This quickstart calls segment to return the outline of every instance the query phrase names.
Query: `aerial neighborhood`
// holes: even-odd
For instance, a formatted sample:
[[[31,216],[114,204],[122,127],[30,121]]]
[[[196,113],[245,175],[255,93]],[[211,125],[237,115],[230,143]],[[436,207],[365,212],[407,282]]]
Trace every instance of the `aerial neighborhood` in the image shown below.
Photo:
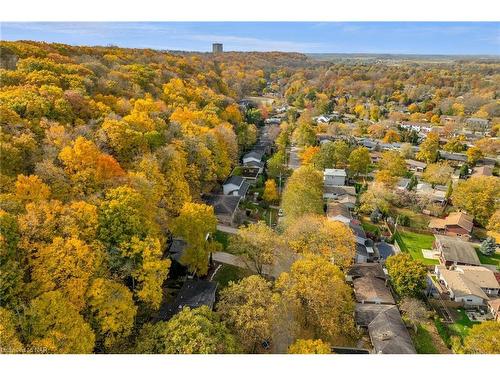
[[[112,47],[79,47],[57,44],[21,41],[1,42],[2,192],[1,218],[2,237],[0,331],[9,333],[1,352],[190,354],[195,353],[427,354],[500,353],[500,116],[498,60],[423,61],[391,57],[321,59],[297,53],[224,52],[219,42],[210,53],[143,50]]]

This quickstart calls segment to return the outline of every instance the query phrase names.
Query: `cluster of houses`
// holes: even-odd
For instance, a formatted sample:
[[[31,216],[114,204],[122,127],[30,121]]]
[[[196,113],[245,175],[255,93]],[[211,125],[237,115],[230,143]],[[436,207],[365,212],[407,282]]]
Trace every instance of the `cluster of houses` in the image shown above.
[[[266,125],[261,132],[258,141],[251,150],[243,155],[241,165],[234,168],[231,174],[222,185],[222,192],[218,194],[207,194],[204,198],[205,203],[214,207],[214,212],[220,224],[231,226],[236,225],[236,218],[238,214],[240,202],[246,198],[250,187],[255,185],[264,171],[265,165],[265,157],[270,154],[272,146],[272,142],[269,138],[268,133],[268,125]]]
[[[471,224],[467,224],[467,216],[457,219],[458,215],[454,215],[447,229],[451,235],[436,234],[433,249],[436,253],[440,263],[434,269],[437,280],[432,286],[430,292],[441,299],[453,301],[468,309],[479,309],[484,311],[489,310],[495,320],[500,320],[499,310],[500,302],[500,275],[495,266],[482,265],[475,248],[470,242],[465,241],[460,237],[467,229]]]
[[[373,353],[378,354],[416,354],[412,340],[404,323],[388,283],[388,279],[386,274],[380,263],[358,263],[351,267],[347,275],[347,281],[351,283],[353,287],[356,301],[355,312],[355,319],[357,327],[365,330],[368,334],[373,347]]]

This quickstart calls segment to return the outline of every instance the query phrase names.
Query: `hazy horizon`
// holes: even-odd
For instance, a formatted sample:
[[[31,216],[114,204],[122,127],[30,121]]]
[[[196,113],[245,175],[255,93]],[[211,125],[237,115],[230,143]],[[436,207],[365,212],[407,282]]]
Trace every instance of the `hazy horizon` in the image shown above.
[[[223,42],[225,51],[242,52],[295,52],[307,54],[423,55],[446,56],[500,56],[500,23],[494,22],[286,22],[88,22],[37,22],[21,23],[1,22],[2,40],[27,40],[62,43],[73,45],[100,46],[114,45],[125,48],[147,48],[161,50],[192,52],[210,52],[212,43]]]

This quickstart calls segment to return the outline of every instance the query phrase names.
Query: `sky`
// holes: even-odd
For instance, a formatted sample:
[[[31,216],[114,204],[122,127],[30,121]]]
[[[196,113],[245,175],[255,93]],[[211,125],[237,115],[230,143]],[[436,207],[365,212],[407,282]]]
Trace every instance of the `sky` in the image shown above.
[[[165,50],[210,51],[212,42],[224,43],[224,51],[281,51],[311,53],[383,53],[406,54],[471,55],[500,55],[500,22],[246,22],[73,22],[17,23],[1,22],[1,40],[31,40],[62,43],[74,45],[116,45],[122,47],[147,48]]]

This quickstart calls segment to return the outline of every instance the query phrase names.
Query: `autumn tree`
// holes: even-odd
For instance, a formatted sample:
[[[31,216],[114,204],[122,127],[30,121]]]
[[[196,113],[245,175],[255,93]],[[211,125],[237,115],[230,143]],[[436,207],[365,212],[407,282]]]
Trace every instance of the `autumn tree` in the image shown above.
[[[451,176],[453,172],[453,168],[445,161],[441,162],[434,163],[427,165],[426,169],[421,177],[425,180],[433,185],[441,184],[439,185],[446,185],[450,180]]]
[[[294,222],[287,227],[284,234],[285,241],[291,249],[300,254],[313,254],[323,256],[344,271],[351,265],[355,255],[355,238],[349,227],[340,222],[329,220],[323,216],[309,214],[301,217],[301,219]]]
[[[285,213],[285,218],[288,223],[292,222],[301,216],[308,213],[315,213],[319,214],[323,213],[323,179],[321,173],[308,166],[302,166],[296,170],[288,180],[282,196],[282,206]]]
[[[263,222],[259,221],[240,228],[237,234],[230,238],[228,248],[230,252],[241,256],[249,267],[256,270],[258,274],[262,275],[264,266],[272,266],[274,263],[281,244],[281,240],[273,230]]]
[[[288,354],[331,354],[331,348],[329,344],[319,339],[318,340],[306,339],[297,339],[293,344],[289,346],[288,350]]]
[[[137,310],[132,297],[132,294],[127,287],[120,283],[102,278],[97,278],[92,284],[87,293],[88,303],[91,316],[91,320],[95,326],[100,338],[104,342],[104,346],[108,349],[113,347],[120,339],[128,336],[131,332],[134,325],[134,320]]]
[[[465,149],[465,140],[466,142],[465,136],[461,135],[450,138],[443,147],[445,151],[458,153],[464,151]]]
[[[429,164],[433,163],[437,160],[439,147],[439,134],[435,132],[430,132],[427,136],[425,140],[421,143],[419,147],[419,151],[416,155],[417,159],[421,160]]]
[[[385,134],[384,139],[383,137],[383,142],[387,143],[391,143],[400,142],[401,138],[398,132],[392,129],[389,129]]]
[[[229,354],[239,352],[239,347],[234,336],[230,332],[223,322],[221,322],[217,314],[213,312],[206,306],[195,309],[185,308],[167,322],[159,322],[153,325],[147,324],[140,333],[138,340],[138,351],[144,353],[167,354]]]
[[[34,254],[32,262],[32,277],[37,286],[42,292],[46,292],[54,290],[60,290],[79,312],[84,307],[84,297],[91,278],[96,272],[102,261],[103,255],[98,247],[91,247],[79,239],[74,237],[67,238],[55,237],[51,243],[39,246]]]
[[[189,271],[197,275],[205,275],[208,270],[209,254],[217,249],[216,243],[208,240],[210,234],[215,233],[217,225],[217,220],[215,216],[213,207],[204,204],[192,203],[185,203],[180,212],[179,216],[173,220],[172,230],[175,235],[183,238],[187,244],[185,251],[181,258],[181,262],[187,266]]]
[[[31,301],[30,305],[25,313],[26,317],[23,327],[23,331],[29,346],[33,350],[43,353],[72,354],[87,354],[92,352],[94,348],[95,336],[91,328],[70,302],[66,300],[60,291],[52,291],[43,294]]]
[[[15,318],[15,314],[11,311],[4,308],[5,307],[0,307],[0,334],[1,338],[0,347],[0,354],[10,354],[23,353],[24,349],[24,346],[21,341],[16,322]]]
[[[465,211],[474,216],[475,221],[483,226],[487,225],[489,219],[495,211],[497,199],[500,193],[500,182],[496,176],[474,176],[467,180],[459,182],[457,186],[454,189],[451,198],[454,206]]]
[[[370,154],[368,149],[364,147],[358,147],[352,151],[350,155],[348,160],[349,164],[349,172],[355,176],[357,176],[362,173],[366,174],[368,171],[371,164],[371,159]]]
[[[384,151],[382,155],[378,164],[379,170],[386,171],[393,177],[399,177],[404,176],[407,170],[406,165],[405,159],[401,156],[399,152],[393,151]]]
[[[407,320],[410,321],[414,328],[416,334],[418,330],[418,325],[425,322],[429,318],[429,313],[424,303],[420,300],[415,298],[409,297],[405,297],[400,303],[400,308],[403,313],[403,317]]]
[[[400,253],[389,257],[386,261],[386,265],[390,279],[395,291],[401,296],[415,297],[419,297],[425,288],[427,271],[425,265],[419,261],[412,259],[411,255],[404,253]]]
[[[217,304],[217,312],[219,312],[222,320],[235,334],[242,345],[245,352],[255,353],[263,341],[271,339],[273,332],[273,321],[278,318],[276,309],[277,305],[276,297],[273,293],[271,283],[259,276],[254,275],[243,279],[236,283],[230,282],[229,286],[221,291],[219,302]]]
[[[346,344],[356,336],[353,314],[354,306],[350,287],[346,284],[344,276],[338,267],[319,255],[307,254],[292,265],[290,272],[281,274],[276,283],[276,287],[281,291],[283,297],[299,323],[304,335],[321,339],[336,345]]]
[[[263,197],[264,200],[269,203],[274,203],[278,201],[279,199],[279,194],[277,188],[276,183],[274,179],[267,179],[265,183]]]
[[[45,200],[49,198],[50,194],[50,189],[39,177],[35,175],[25,176],[21,174],[17,176],[17,180],[15,184],[15,196],[19,201],[23,203],[30,202],[37,202],[41,200]]]
[[[470,165],[474,166],[479,160],[483,158],[483,155],[481,151],[478,147],[472,147],[468,149],[466,153],[467,157],[467,160]]]
[[[472,354],[496,354],[500,353],[500,322],[496,321],[486,321],[479,324],[475,324],[469,330],[464,340],[463,349],[465,353]]]

